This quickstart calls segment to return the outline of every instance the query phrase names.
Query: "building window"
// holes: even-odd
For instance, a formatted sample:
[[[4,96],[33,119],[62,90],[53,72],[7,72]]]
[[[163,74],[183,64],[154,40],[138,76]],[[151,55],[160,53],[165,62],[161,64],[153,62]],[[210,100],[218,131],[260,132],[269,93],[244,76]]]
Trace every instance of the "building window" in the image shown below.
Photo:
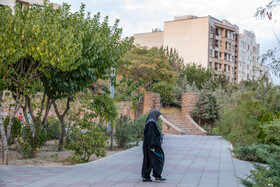
[[[219,52],[219,58],[221,58],[221,52]]]
[[[216,33],[215,31],[217,37],[218,36],[220,35],[220,29],[216,28]]]
[[[219,69],[221,69],[221,64],[219,64]]]
[[[210,34],[213,34],[213,28],[214,27],[210,26]]]
[[[212,38],[210,38],[210,46],[212,46],[213,40],[212,42]]]
[[[215,70],[218,70],[218,64],[219,63],[215,62]]]
[[[209,52],[209,56],[212,57],[212,50],[210,48]]]
[[[223,46],[222,45],[222,41],[219,41],[219,47]]]
[[[229,31],[227,31],[227,38],[230,39],[231,39],[231,32]]]
[[[234,45],[232,45],[232,52],[234,52]]]
[[[229,50],[230,50],[230,43],[226,42],[226,49]]]
[[[212,62],[209,62],[209,68],[210,70],[212,66]]]

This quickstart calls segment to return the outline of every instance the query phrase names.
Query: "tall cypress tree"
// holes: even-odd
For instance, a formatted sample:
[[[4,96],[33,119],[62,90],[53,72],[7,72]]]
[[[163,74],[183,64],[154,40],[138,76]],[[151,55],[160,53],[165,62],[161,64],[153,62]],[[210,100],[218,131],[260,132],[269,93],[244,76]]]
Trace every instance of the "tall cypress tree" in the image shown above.
[[[203,120],[205,122],[214,122],[217,118],[218,120],[218,106],[216,101],[216,97],[213,95],[210,82],[208,81],[203,88],[202,92],[201,92],[199,97],[197,101],[196,102],[195,107],[192,113],[194,117],[199,119],[199,125],[201,125],[201,120]]]

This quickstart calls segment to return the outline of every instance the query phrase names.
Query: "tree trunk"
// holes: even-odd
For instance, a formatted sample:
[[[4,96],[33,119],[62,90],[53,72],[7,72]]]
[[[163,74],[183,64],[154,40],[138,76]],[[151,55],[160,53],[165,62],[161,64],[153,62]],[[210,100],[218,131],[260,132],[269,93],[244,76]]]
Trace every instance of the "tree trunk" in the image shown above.
[[[59,119],[61,126],[61,132],[58,144],[58,151],[61,151],[63,147],[63,143],[65,132],[65,125],[64,118],[66,114],[70,108],[70,103],[71,97],[68,97],[67,100],[67,105],[65,111],[64,110],[63,114],[60,114],[57,106],[54,99],[53,100],[52,102],[54,107],[55,111],[56,114]]]
[[[8,165],[8,158],[9,154],[8,150],[9,150],[7,138],[6,136],[4,124],[2,116],[1,107],[2,103],[3,91],[1,91],[0,94],[0,128],[1,132],[2,148],[2,164],[4,165]]]
[[[59,119],[61,126],[61,132],[58,144],[58,151],[62,151],[63,146],[63,142],[65,133],[65,123],[63,117],[59,117]]]

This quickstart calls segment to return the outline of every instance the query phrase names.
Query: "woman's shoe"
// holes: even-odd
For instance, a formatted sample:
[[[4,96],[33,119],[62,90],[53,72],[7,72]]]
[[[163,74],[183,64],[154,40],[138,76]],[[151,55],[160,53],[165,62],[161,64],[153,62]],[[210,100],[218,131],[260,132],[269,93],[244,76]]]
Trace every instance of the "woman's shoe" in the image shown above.
[[[155,177],[155,180],[164,181],[167,179],[165,178],[159,177]]]
[[[143,178],[142,181],[145,182],[152,182],[152,179],[150,178]]]

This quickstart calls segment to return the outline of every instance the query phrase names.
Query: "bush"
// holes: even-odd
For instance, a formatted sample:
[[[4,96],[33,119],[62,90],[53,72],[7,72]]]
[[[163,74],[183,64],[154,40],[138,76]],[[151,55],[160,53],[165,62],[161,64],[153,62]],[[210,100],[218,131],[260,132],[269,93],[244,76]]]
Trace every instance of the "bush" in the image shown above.
[[[254,168],[257,170],[253,170],[249,171],[252,173],[245,179],[241,179],[242,184],[248,187],[261,186],[259,187],[272,186],[279,186],[280,182],[280,164],[279,166],[280,159],[278,158],[269,158],[268,161],[269,166],[265,166],[258,164],[254,164]]]
[[[268,159],[271,157],[277,158],[278,156],[280,159],[280,147],[276,145],[257,144],[251,144],[253,145],[237,146],[232,150],[234,154],[235,157],[242,160],[249,161],[257,162],[262,163],[268,163]]]
[[[45,128],[37,128],[34,133],[29,127],[25,126],[22,128],[22,132],[21,137],[18,138],[19,146],[19,152],[23,157],[24,158],[34,158],[39,150],[45,143],[47,140],[47,134]],[[38,136],[34,136],[35,132],[37,135]]]
[[[131,128],[132,134],[132,139],[136,144],[137,145],[140,143],[138,142],[144,139],[144,130],[145,124],[148,114],[144,114],[146,115],[142,115],[138,117],[138,118],[131,122],[131,124],[132,130]]]
[[[47,139],[48,140],[55,139],[59,139],[61,130],[60,124],[59,120],[58,120],[54,118],[50,118],[52,119],[48,120],[45,126],[46,133]]]
[[[163,105],[166,106],[172,104],[174,100],[173,91],[174,90],[173,85],[162,82],[158,82],[160,83],[155,84],[151,90],[152,91],[156,93],[160,94],[160,98]]]
[[[132,124],[130,122],[130,118],[124,115],[121,115],[116,121],[114,137],[116,142],[119,147],[124,148],[131,142],[133,138],[132,133]]]
[[[104,132],[104,129],[92,122],[87,120],[77,120],[75,124],[71,128],[72,133],[73,131],[73,138],[71,142],[67,145],[67,148],[74,151],[74,155],[72,157],[72,162],[88,162],[91,155],[95,155],[98,157],[102,157],[106,155],[106,151],[101,148],[105,147],[107,139],[108,138]]]
[[[147,114],[139,116],[137,119],[133,120],[135,121],[130,121],[130,119],[128,117],[124,116],[120,115],[122,116],[117,120],[116,129],[116,131],[114,135],[116,142],[119,147],[125,148],[130,143],[134,143],[137,145],[139,145],[139,141],[143,140],[144,138],[144,130],[145,124],[148,114]],[[160,120],[159,119],[157,123],[159,126],[161,130],[162,128],[162,121]]]
[[[13,124],[11,130],[11,136],[8,143],[9,143],[10,146],[13,142],[14,143],[15,138],[19,137],[21,134],[21,132],[22,124],[18,118],[14,118]],[[7,116],[4,121],[4,125],[6,133],[7,133],[7,127],[9,123],[10,119],[10,118],[11,117]],[[1,134],[0,136],[1,138]]]
[[[280,121],[279,119],[274,121],[273,121],[268,124],[263,125],[262,129],[264,133],[264,143],[267,144],[275,144],[279,146],[280,146]]]
[[[264,109],[258,100],[256,100],[254,92],[247,92],[244,93],[231,103],[227,104],[223,109],[222,113],[220,114],[221,120],[216,123],[217,128],[214,130],[219,134],[223,135],[235,146],[236,144],[243,145],[250,145],[254,143],[258,143],[258,130],[261,124],[259,120],[259,116],[263,113]]]

